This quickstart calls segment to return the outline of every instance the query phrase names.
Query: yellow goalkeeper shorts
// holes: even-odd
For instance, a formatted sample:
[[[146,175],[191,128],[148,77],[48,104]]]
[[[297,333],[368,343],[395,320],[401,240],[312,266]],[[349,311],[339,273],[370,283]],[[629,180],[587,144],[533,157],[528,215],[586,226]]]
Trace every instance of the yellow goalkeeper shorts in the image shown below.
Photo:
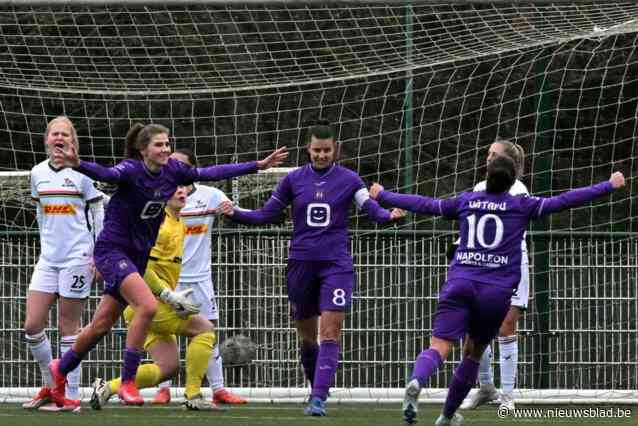
[[[155,343],[160,341],[173,342],[177,341],[175,335],[185,335],[184,331],[186,327],[187,320],[180,318],[174,310],[168,305],[162,302],[158,301],[158,309],[153,319],[146,339],[144,345],[144,349],[147,350]],[[132,320],[134,315],[134,310],[129,306],[124,311],[123,315],[128,326]]]

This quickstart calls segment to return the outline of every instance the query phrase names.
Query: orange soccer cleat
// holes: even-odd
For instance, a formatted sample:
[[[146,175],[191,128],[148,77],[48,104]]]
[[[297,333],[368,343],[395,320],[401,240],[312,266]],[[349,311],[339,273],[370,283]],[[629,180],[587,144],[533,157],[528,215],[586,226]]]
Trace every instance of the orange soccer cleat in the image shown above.
[[[171,388],[159,388],[152,402],[153,405],[164,405],[169,404],[171,400],[170,389]]]
[[[26,409],[37,409],[46,404],[51,402],[50,388],[46,387],[42,387],[39,391],[34,398],[22,404],[22,407]]]
[[[213,395],[213,403],[218,404],[227,404],[238,405],[247,403],[246,399],[238,395],[234,394],[227,389],[223,388],[222,389],[215,391]]]
[[[126,405],[143,405],[145,400],[141,397],[134,381],[133,380],[121,383],[118,395],[121,401]]]
[[[59,367],[60,359],[54,359],[49,363],[48,367],[53,379],[53,386],[50,391],[50,397],[53,402],[59,407],[63,407],[65,400],[65,389],[67,381],[66,376],[59,372]]]

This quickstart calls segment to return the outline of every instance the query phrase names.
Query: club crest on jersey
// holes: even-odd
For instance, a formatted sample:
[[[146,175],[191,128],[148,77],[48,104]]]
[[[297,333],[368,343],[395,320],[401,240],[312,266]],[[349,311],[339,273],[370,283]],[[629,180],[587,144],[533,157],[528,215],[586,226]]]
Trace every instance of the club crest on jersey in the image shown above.
[[[68,178],[64,178],[64,183],[61,185],[64,187],[75,187],[75,185],[73,181]]]
[[[323,200],[324,198],[324,192],[319,190],[315,192],[315,199],[318,200]]]
[[[119,269],[123,270],[127,268],[128,266],[127,262],[125,260],[121,260],[118,264]]]
[[[196,203],[195,208],[204,208],[206,207],[206,203],[205,203],[200,200],[196,200]]]

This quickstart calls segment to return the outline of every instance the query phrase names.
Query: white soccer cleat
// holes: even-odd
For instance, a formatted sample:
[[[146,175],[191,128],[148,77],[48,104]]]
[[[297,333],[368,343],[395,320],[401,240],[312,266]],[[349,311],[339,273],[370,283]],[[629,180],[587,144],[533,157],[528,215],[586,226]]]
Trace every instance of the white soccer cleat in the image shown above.
[[[404,399],[402,407],[404,421],[409,425],[416,423],[416,419],[418,408],[418,401],[419,395],[421,391],[421,387],[417,379],[412,379],[407,385],[405,391]]]
[[[509,394],[503,393],[500,400],[501,402],[499,407],[499,411],[503,411],[508,410],[506,411],[512,412],[515,410],[515,406],[514,399],[512,394]]]
[[[440,415],[435,422],[435,426],[462,426],[464,422],[464,417],[457,413],[455,413],[452,418],[448,418],[443,416],[443,414]]]
[[[498,392],[493,384],[491,385],[481,385],[480,389],[472,396],[467,398],[460,407],[460,409],[465,410],[469,410],[478,408],[480,406],[490,402],[498,400],[499,396]]]
[[[113,394],[108,383],[104,379],[98,378],[94,381],[93,388],[93,392],[91,397],[90,402],[91,407],[95,410],[101,410],[108,402],[110,398]]]
[[[195,411],[226,411],[226,408],[221,407],[211,401],[204,399],[202,395],[200,394],[195,396],[190,399],[185,399],[183,405],[185,409]]]

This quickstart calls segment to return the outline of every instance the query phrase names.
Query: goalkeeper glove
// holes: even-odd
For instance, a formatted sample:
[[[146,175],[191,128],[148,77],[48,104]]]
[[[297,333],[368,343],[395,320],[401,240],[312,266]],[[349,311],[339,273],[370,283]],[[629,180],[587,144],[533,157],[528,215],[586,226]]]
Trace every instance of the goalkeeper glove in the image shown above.
[[[168,289],[163,289],[159,296],[160,300],[169,305],[175,310],[179,317],[183,318],[187,318],[188,316],[198,314],[200,311],[201,303],[192,302],[187,298],[193,291],[192,287],[191,289],[175,292]]]

